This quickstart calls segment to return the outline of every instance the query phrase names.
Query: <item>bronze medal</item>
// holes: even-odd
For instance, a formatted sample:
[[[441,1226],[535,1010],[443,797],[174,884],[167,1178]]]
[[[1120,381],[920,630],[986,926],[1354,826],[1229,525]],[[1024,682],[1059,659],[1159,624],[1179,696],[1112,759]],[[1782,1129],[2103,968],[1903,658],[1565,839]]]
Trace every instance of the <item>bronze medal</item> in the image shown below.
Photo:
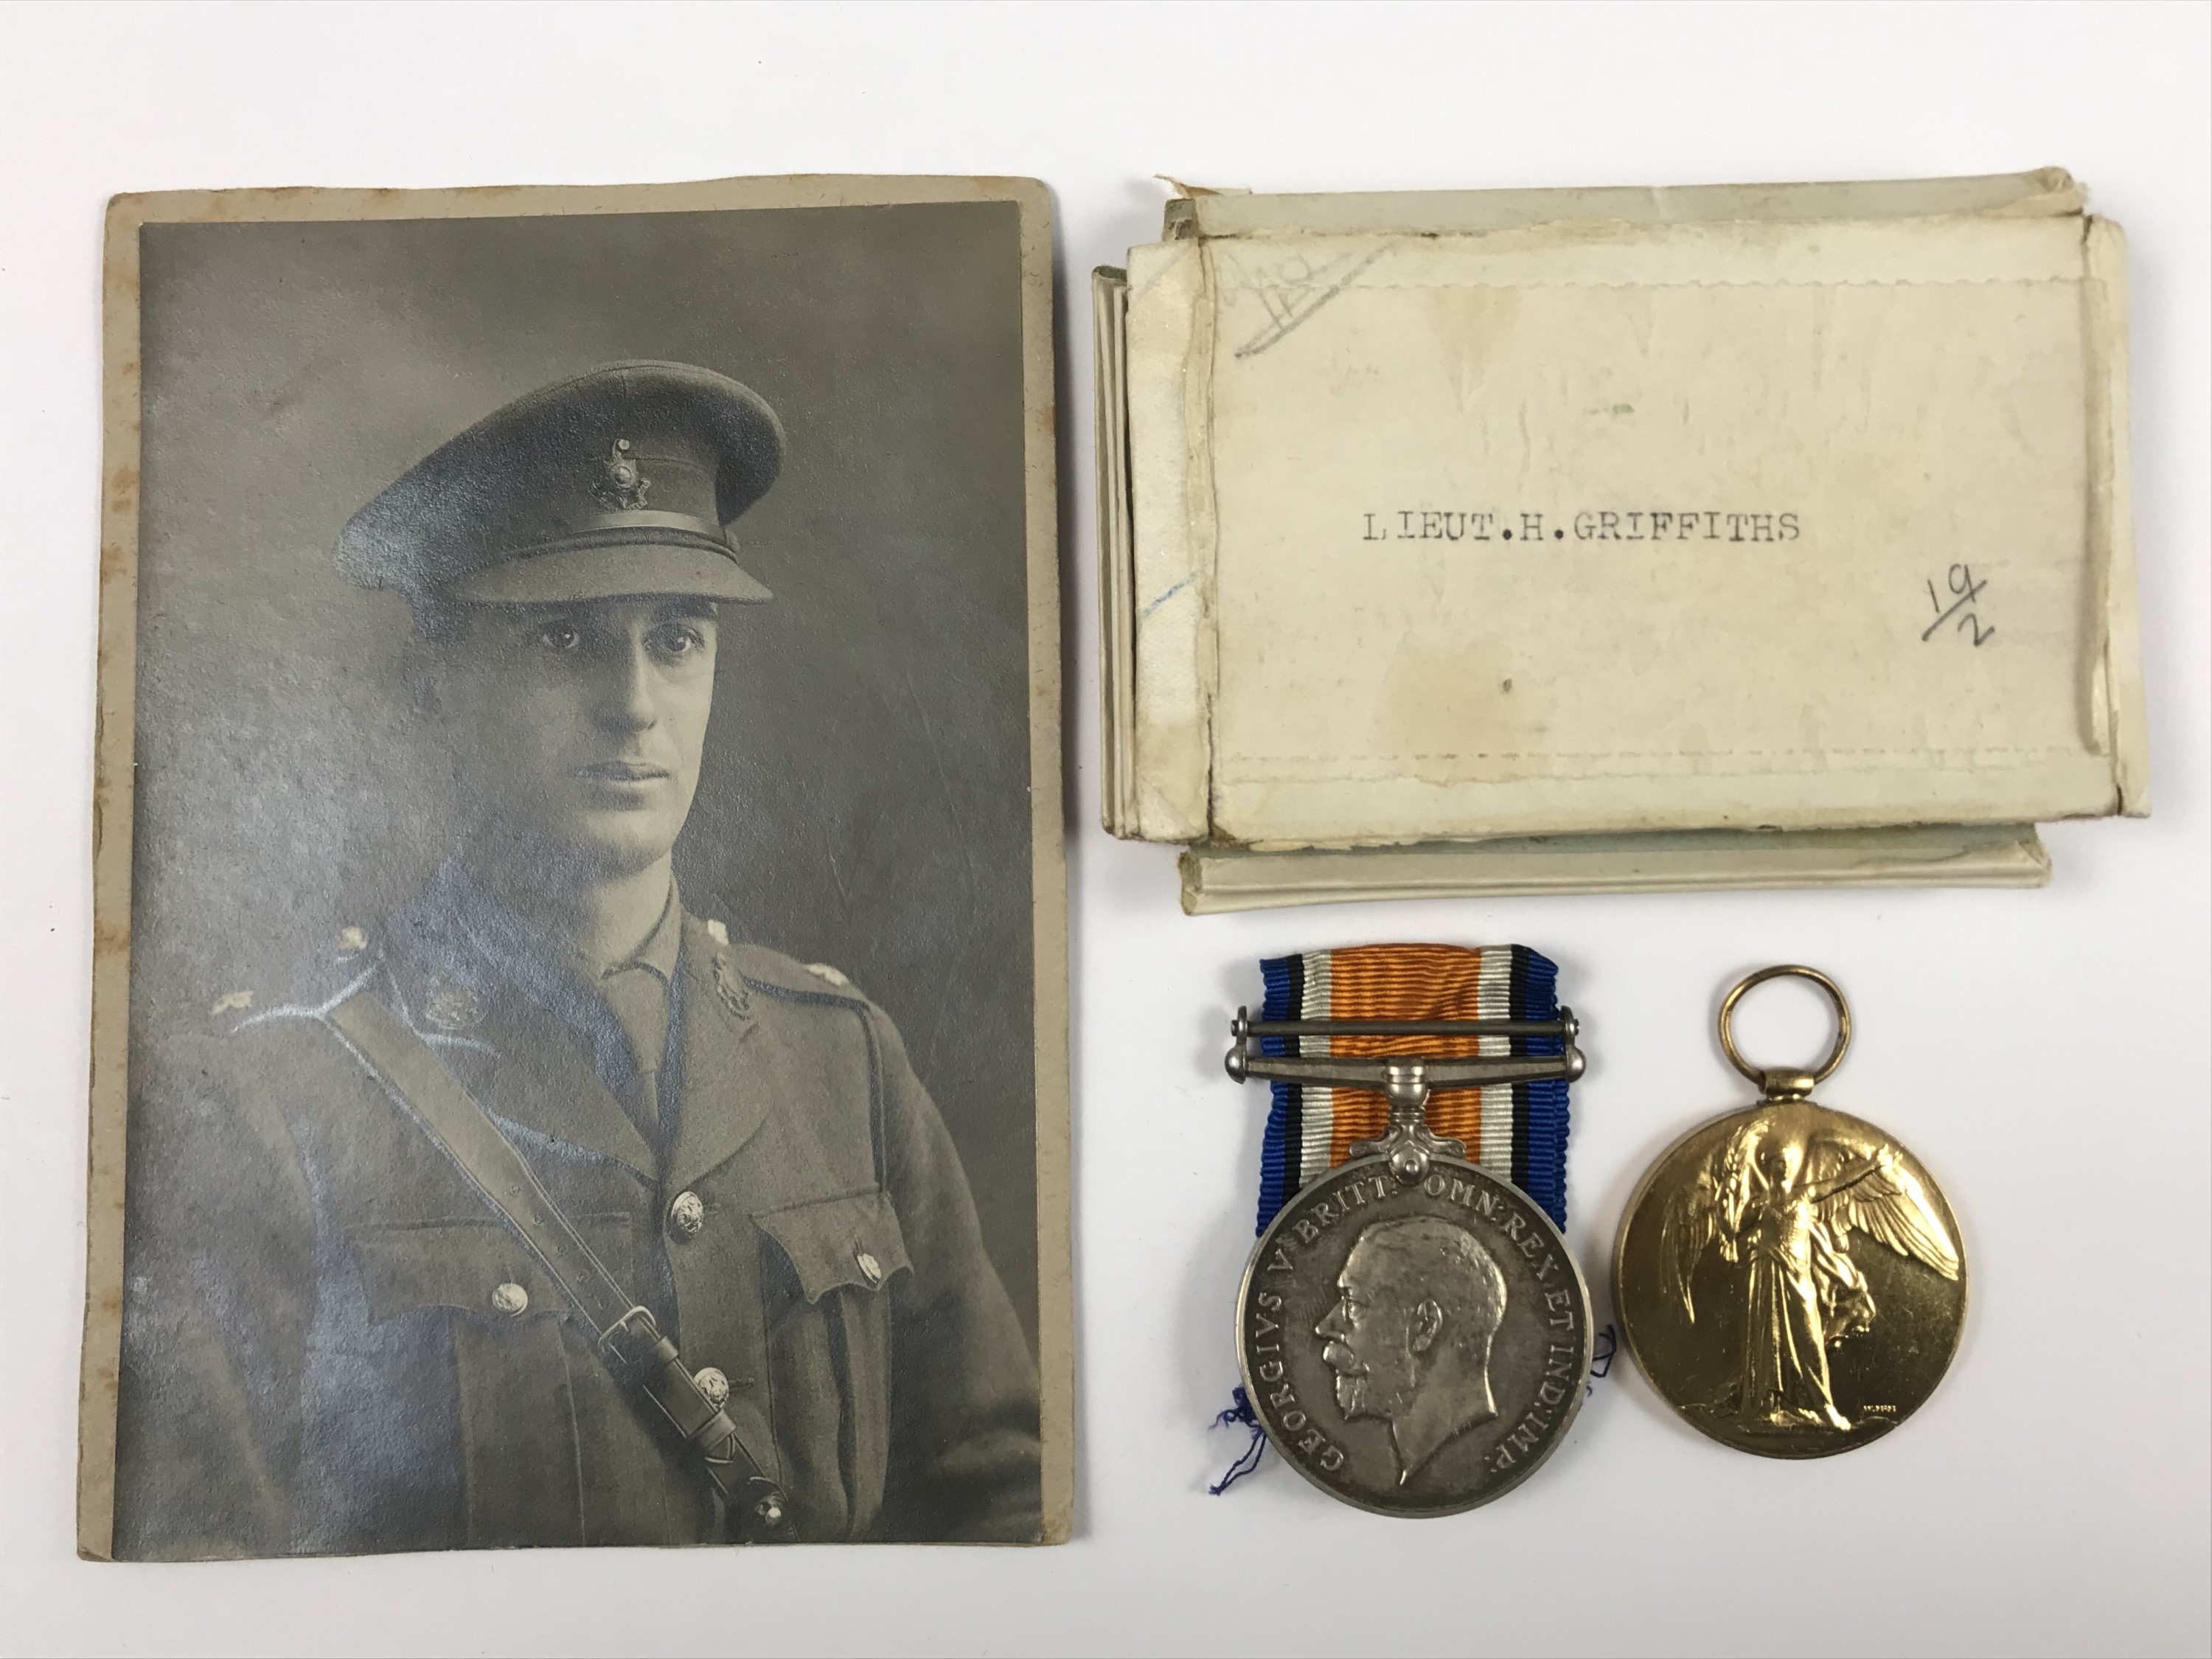
[[[1717,1024],[1729,1060],[1763,1090],[1758,1104],[1710,1121],[1677,1141],[1649,1171],[1630,1206],[1615,1249],[1615,1300],[1628,1345],[1653,1385],[1692,1426],[1737,1449],[1777,1457],[1817,1457],[1851,1449],[1885,1435],[1927,1400],[1947,1370],[1963,1330],[1967,1283],[1957,1222],[1934,1179],[1903,1145],[1871,1123],[1819,1104],[1811,1091],[1837,1068],[1850,1040],[1849,1006],[1835,982],[1808,967],[1765,968],[1735,986],[1723,1004]],[[1750,988],[1783,975],[1813,980],[1832,998],[1838,1020],[1835,1048],[1816,1072],[1753,1067],[1736,1050],[1730,1024],[1737,1003]]]

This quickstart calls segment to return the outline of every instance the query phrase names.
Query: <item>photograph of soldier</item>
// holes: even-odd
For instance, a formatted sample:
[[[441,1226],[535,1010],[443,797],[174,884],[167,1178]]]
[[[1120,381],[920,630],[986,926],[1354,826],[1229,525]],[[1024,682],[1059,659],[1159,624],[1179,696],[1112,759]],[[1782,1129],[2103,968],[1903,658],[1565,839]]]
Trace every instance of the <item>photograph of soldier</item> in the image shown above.
[[[144,415],[129,1145],[112,1540],[118,1557],[175,1559],[501,1547],[848,1540],[1036,1541],[1047,1534],[1041,1482],[1036,1029],[1055,1008],[1037,993],[1032,840],[1021,268],[1015,203],[149,228],[143,234]]]

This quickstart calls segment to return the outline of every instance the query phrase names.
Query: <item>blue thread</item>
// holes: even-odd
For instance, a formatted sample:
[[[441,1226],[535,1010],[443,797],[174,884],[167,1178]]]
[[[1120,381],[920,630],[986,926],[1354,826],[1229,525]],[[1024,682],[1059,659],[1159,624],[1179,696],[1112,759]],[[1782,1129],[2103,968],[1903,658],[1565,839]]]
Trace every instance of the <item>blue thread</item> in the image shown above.
[[[1208,1485],[1209,1495],[1219,1497],[1239,1479],[1255,1471],[1266,1448],[1266,1435],[1245,1389],[1240,1385],[1232,1390],[1232,1406],[1217,1413],[1212,1426],[1242,1425],[1250,1430],[1251,1442],[1217,1484]]]
[[[1607,1376],[1618,1348],[1615,1326],[1610,1322],[1595,1334],[1595,1340],[1600,1346],[1594,1351],[1589,1370],[1590,1379],[1601,1380]],[[1585,1398],[1594,1392],[1594,1381],[1588,1381],[1585,1386]]]

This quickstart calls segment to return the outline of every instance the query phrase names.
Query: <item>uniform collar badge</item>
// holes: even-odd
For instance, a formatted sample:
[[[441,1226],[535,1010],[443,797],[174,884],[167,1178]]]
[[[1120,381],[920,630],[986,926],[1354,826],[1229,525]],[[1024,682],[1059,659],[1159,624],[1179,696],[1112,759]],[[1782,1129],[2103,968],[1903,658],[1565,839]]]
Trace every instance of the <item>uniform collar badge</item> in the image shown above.
[[[714,988],[719,1000],[732,1017],[740,1020],[750,1019],[751,1012],[749,988],[732,969],[726,956],[718,955],[714,957],[713,973]]]
[[[482,1024],[486,1011],[483,998],[474,988],[441,978],[432,981],[423,1003],[423,1015],[429,1024],[441,1031],[454,1033],[471,1030]]]

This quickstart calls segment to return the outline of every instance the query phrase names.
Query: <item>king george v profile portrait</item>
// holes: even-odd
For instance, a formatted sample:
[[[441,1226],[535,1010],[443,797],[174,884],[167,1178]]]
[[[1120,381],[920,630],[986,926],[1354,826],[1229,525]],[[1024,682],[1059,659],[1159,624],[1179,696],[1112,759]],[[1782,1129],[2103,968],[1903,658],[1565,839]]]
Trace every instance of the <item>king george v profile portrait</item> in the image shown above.
[[[1339,1300],[1314,1328],[1325,1342],[1323,1361],[1334,1373],[1336,1401],[1346,1419],[1378,1419],[1387,1423],[1404,1486],[1455,1435],[1497,1416],[1489,1376],[1490,1351],[1507,1307],[1504,1275],[1484,1246],[1468,1231],[1440,1218],[1415,1217],[1372,1223],[1356,1239],[1338,1278]]]
[[[785,437],[767,402],[733,379],[684,363],[621,362],[523,396],[441,446],[354,514],[336,541],[337,573],[411,606],[410,703],[450,762],[461,841],[396,914],[348,928],[294,993],[160,1046],[139,1077],[134,1152],[118,1425],[118,1553],[176,1559],[481,1547],[852,1540],[1035,1540],[1040,1530],[1038,1376],[1023,1328],[988,1255],[959,1156],[890,1019],[835,969],[793,961],[685,907],[672,860],[698,782],[720,654],[772,596],[739,562],[732,526],[776,479]],[[568,1290],[577,1264],[529,1245],[513,1209],[556,1211],[641,1345],[622,1342]],[[461,1148],[486,1137],[518,1169],[502,1194]],[[734,1460],[766,1496],[750,1516],[724,1490]],[[425,1127],[458,1102],[469,1136]]]

